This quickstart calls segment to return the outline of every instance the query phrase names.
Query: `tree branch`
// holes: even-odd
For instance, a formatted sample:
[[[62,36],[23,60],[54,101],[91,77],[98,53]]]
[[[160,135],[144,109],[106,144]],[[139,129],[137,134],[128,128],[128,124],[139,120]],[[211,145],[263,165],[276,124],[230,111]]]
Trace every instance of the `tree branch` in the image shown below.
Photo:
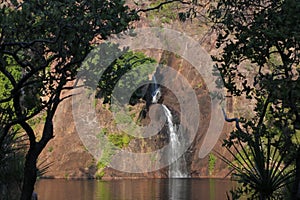
[[[3,66],[2,64],[0,67],[0,72],[2,72],[5,76],[5,78],[6,76],[11,83],[13,87],[14,86],[16,85],[16,81],[12,75],[12,74],[7,71]]]
[[[191,2],[187,2],[180,0],[171,0],[162,2],[158,5],[150,8],[142,9],[138,10],[137,13],[142,12],[146,12],[154,10],[157,10],[161,8],[162,6],[170,3],[179,2],[182,4],[189,4],[187,5],[191,4]]]
[[[36,143],[35,139],[36,140],[35,134],[33,130],[29,124],[27,122],[23,121],[20,123],[19,123],[21,126],[25,131],[29,138],[31,148],[32,147],[34,147]]]
[[[261,115],[260,113],[260,117],[257,127],[260,128],[263,123],[263,120],[266,114],[268,106],[270,99],[271,94],[269,94],[264,104],[264,105]]]
[[[244,132],[240,127],[239,123],[239,119],[237,118],[228,118],[224,109],[223,107],[222,109],[225,121],[230,122],[235,122],[235,126],[240,132]]]

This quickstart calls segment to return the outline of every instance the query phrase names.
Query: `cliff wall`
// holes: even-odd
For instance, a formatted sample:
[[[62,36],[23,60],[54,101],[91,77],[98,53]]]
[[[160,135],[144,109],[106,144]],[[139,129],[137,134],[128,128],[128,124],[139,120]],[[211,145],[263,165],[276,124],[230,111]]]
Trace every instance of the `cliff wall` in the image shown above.
[[[164,178],[168,177],[168,166],[153,172],[137,173],[125,173],[109,167],[109,163],[106,168],[104,163],[99,163],[89,152],[80,139],[75,126],[72,114],[72,100],[67,98],[59,107],[54,120],[54,128],[55,138],[51,140],[43,152],[40,159],[40,163],[45,164],[52,164],[44,176],[54,178],[91,178],[100,177],[104,179],[121,178],[135,178],[139,177],[158,178]],[[168,66],[177,71],[178,75],[172,80],[174,87],[180,88],[180,81],[175,78],[178,77],[185,77],[194,90],[199,104],[200,119],[188,119],[191,120],[199,120],[200,125],[193,141],[184,155],[186,157],[188,170],[190,173],[191,177],[224,177],[229,171],[226,165],[216,156],[214,152],[226,153],[221,146],[222,140],[232,129],[231,125],[225,124],[220,138],[210,154],[203,158],[199,158],[199,151],[203,142],[204,136],[208,128],[211,117],[211,101],[207,87],[202,77],[192,65],[184,59],[170,52],[148,49],[143,52],[148,56],[155,58],[158,62]],[[216,39],[216,35],[209,31],[209,27],[202,20],[191,22],[192,21],[181,22],[173,15],[166,13],[156,17],[155,14],[147,13],[142,16],[141,21],[135,24],[135,27],[140,28],[152,26],[161,26],[184,32],[198,41],[205,50],[210,53],[216,53],[214,46]],[[144,153],[153,151],[162,147],[168,143],[167,128],[165,124],[158,134],[149,138],[131,138],[122,148],[128,151]],[[116,120],[108,104],[103,104],[100,98],[95,104],[97,118],[104,126],[107,133],[121,134],[116,127]],[[181,110],[178,98],[169,88],[162,87],[162,96],[159,102],[167,106],[171,111],[174,117],[175,122],[185,124],[188,122],[180,121],[180,116]],[[139,118],[142,112],[145,108],[147,99],[143,99],[134,106],[129,106],[132,118],[137,121],[142,125],[146,125],[150,123],[149,112],[144,113],[145,117],[140,120]],[[232,114],[234,112],[232,108],[235,101],[230,98],[227,101]],[[143,169],[148,162],[141,160],[138,164],[137,168]],[[164,77],[158,70],[155,75],[163,81]],[[184,95],[185,90],[182,88],[178,95]],[[162,160],[153,160],[153,166]]]

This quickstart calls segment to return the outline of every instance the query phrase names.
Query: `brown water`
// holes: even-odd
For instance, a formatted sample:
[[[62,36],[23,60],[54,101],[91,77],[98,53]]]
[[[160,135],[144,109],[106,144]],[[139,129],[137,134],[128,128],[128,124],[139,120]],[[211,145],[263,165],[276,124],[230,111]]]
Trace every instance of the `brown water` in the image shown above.
[[[226,199],[226,191],[230,190],[233,184],[232,181],[220,179],[149,179],[127,180],[98,181],[94,180],[60,180],[42,179],[37,182],[36,187],[36,191],[38,194],[39,200],[155,200],[214,200],[221,200]]]

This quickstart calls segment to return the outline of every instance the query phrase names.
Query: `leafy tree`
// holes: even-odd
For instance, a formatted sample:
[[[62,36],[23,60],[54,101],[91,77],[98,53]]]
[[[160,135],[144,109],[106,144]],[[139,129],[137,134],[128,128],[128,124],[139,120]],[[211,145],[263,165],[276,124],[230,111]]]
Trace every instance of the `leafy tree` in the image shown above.
[[[136,11],[126,6],[124,1],[115,0],[105,1],[81,1],[75,0],[63,1],[30,0],[26,1],[2,1],[0,5],[0,78],[4,81],[0,81],[1,92],[0,109],[8,116],[8,120],[3,124],[3,130],[0,136],[0,145],[9,136],[9,132],[17,123],[25,131],[29,139],[29,147],[25,161],[24,175],[21,199],[26,200],[31,198],[37,174],[36,162],[39,155],[49,141],[54,137],[52,121],[56,110],[60,102],[67,98],[62,96],[62,92],[69,89],[67,83],[73,80],[80,65],[92,48],[92,43],[108,37],[112,34],[118,33],[128,28],[131,21],[138,19]],[[46,117],[41,138],[37,138],[35,133],[28,121],[43,111]]]
[[[129,51],[125,53],[118,59],[109,66],[107,68],[103,73],[98,85],[99,92],[97,96],[104,97],[104,103],[110,103],[113,93],[114,88],[118,84],[120,91],[129,92],[132,80],[135,80],[135,84],[139,83],[141,84],[149,79],[148,75],[154,72],[155,68],[154,64],[157,62],[154,59],[147,57],[141,52],[135,52]],[[140,87],[138,90],[134,92],[132,97],[129,103],[134,104],[139,98],[144,97]],[[125,80],[121,80],[122,76],[126,74]],[[128,103],[127,101],[123,103]]]
[[[222,51],[220,55],[215,57],[225,85],[229,92],[237,96],[245,96],[256,101],[255,116],[251,119],[247,120],[243,119],[235,120],[237,124],[237,131],[233,132],[224,145],[230,147],[238,142],[244,142],[258,146],[260,153],[255,153],[260,156],[260,162],[266,164],[270,163],[271,158],[267,157],[270,149],[278,149],[286,166],[292,163],[296,166],[296,179],[294,189],[294,199],[300,198],[300,150],[299,146],[300,112],[300,94],[299,63],[300,37],[299,33],[300,29],[298,25],[300,22],[300,2],[296,0],[284,0],[280,1],[274,0],[251,0],[247,1],[239,0],[234,1],[220,0],[216,6],[211,10],[211,16],[215,23],[215,27],[219,32],[219,36],[217,42],[217,46]],[[251,76],[241,68],[247,64],[256,75]],[[270,198],[272,196],[260,196],[260,199]],[[243,122],[243,127],[239,126],[238,121]],[[247,184],[245,178],[243,183]]]

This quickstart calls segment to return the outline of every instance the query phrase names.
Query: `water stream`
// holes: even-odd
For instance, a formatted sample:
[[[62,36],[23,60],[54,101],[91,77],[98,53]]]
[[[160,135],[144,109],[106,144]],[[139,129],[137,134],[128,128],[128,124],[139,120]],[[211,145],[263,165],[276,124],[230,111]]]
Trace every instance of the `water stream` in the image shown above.
[[[173,161],[175,160],[169,167],[169,178],[185,178],[189,177],[189,174],[186,165],[186,161],[184,155],[181,156],[180,153],[183,149],[184,145],[184,139],[181,134],[177,129],[175,124],[173,122],[173,117],[171,112],[166,105],[162,104],[165,116],[166,116],[167,120],[169,139],[169,144],[171,147],[168,157],[169,161]],[[154,85],[152,95],[152,103],[157,103],[161,96],[161,93],[160,88],[157,83],[156,80],[155,76],[153,75],[152,80],[153,78]]]
[[[176,159],[169,167],[169,178],[185,178],[189,177],[189,176],[186,165],[186,161],[184,155],[180,155],[183,149],[184,145],[183,146],[184,143],[183,138],[179,131],[177,131],[176,125],[173,124],[173,117],[170,110],[163,104],[162,104],[166,118],[167,116],[168,129],[170,144],[171,148],[168,157],[169,155],[169,160],[173,160]]]
[[[157,103],[161,96],[161,93],[160,88],[157,83],[157,81],[154,75],[153,75],[152,79],[154,83],[153,85],[152,92],[153,90],[152,95],[152,103]]]

